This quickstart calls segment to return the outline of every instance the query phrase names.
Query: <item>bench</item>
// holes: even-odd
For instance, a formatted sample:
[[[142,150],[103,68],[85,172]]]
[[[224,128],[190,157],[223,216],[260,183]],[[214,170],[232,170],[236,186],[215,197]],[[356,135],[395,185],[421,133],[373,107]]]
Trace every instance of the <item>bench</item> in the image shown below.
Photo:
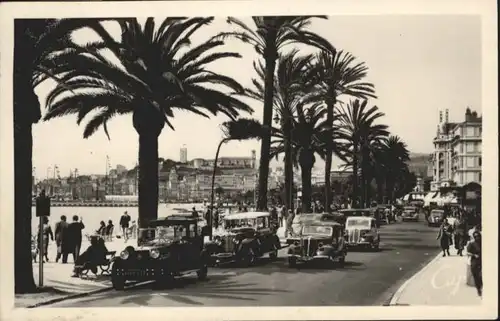
[[[100,262],[93,262],[95,267],[97,267],[97,271],[96,276],[97,274],[104,275],[108,275],[111,273],[110,268],[111,270],[111,265],[114,260],[116,252],[117,251],[109,251],[106,253],[106,257],[104,261]],[[79,266],[75,266],[81,269],[79,274],[81,278],[82,275],[87,275],[91,269],[91,267],[87,264],[86,264]]]

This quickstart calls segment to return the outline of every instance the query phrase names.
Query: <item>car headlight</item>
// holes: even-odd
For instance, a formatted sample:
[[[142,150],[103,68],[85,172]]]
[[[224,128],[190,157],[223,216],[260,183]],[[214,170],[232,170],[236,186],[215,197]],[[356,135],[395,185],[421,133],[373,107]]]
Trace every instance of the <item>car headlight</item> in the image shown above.
[[[120,253],[120,258],[124,260],[128,259],[129,255],[129,252],[125,250]]]
[[[156,259],[160,256],[160,252],[156,249],[154,249],[150,250],[150,254],[149,252],[151,258]]]

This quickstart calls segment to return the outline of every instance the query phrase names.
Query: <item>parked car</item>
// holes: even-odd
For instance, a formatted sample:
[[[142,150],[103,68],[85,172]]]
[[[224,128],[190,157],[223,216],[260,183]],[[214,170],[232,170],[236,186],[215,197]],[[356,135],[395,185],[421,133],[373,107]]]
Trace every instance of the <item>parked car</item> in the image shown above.
[[[401,214],[402,220],[403,222],[408,221],[418,221],[419,219],[419,208],[414,206],[405,206],[403,209],[402,216]]]
[[[350,216],[357,217],[372,217],[373,215],[373,210],[369,209],[342,209],[338,212],[346,217],[352,217]]]
[[[343,225],[332,221],[321,221],[303,225],[299,236],[292,237],[287,239],[287,243],[291,245],[288,250],[288,259],[289,267],[295,267],[298,262],[308,262],[314,260],[327,260],[333,263],[337,262],[342,266],[344,265],[346,254],[347,256],[347,246],[345,240]]]
[[[349,247],[363,247],[370,248],[374,250],[378,250],[380,245],[380,236],[378,228],[376,222],[375,218],[371,217],[355,217],[351,216],[346,219],[346,225],[347,239]]]
[[[132,280],[136,281],[155,280],[161,283],[167,283],[175,277],[192,273],[196,273],[200,280],[205,279],[208,271],[209,257],[203,247],[203,236],[200,231],[197,218],[175,215],[151,221],[147,228],[138,229],[138,247],[127,246],[114,261],[112,268],[111,277],[113,288],[117,290],[122,290],[127,282]]]
[[[215,232],[213,240],[205,244],[205,249],[210,256],[212,265],[218,265],[230,262],[237,262],[247,266],[254,264],[257,259],[267,254],[273,259],[277,257],[278,251],[281,247],[279,238],[276,234],[276,228],[271,223],[270,213],[265,212],[245,212],[226,215],[223,219],[223,229]]]
[[[445,217],[445,211],[441,209],[433,209],[430,213],[428,219],[428,226],[437,226],[441,225]]]

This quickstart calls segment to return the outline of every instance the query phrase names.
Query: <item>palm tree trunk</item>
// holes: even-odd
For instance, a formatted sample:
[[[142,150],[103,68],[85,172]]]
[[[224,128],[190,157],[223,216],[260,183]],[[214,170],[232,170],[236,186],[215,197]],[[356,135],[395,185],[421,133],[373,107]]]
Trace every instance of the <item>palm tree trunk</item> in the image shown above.
[[[358,147],[356,142],[354,142],[353,158],[352,159],[353,165],[352,163],[353,171],[352,179],[353,189],[353,200],[356,204],[358,201],[359,194],[358,181]]]
[[[311,167],[309,163],[304,163],[300,164],[301,168],[302,188],[302,212],[307,214],[310,210],[311,206],[311,201],[312,185],[311,181],[312,177],[312,165]]]
[[[151,220],[157,219],[158,215],[158,184],[159,180],[158,175],[158,135],[156,135],[150,131],[145,131],[139,134],[139,171],[138,194],[139,207],[138,218],[138,226],[141,228],[146,228]]]
[[[212,175],[211,190],[211,199],[209,213],[210,213],[206,220],[208,220],[207,224],[209,227],[209,238],[212,239],[213,225],[213,219],[214,197],[214,193],[215,179],[217,167],[217,164],[221,146],[229,140],[230,139],[222,139],[219,144],[216,153],[214,162],[214,166]]]
[[[378,174],[376,178],[377,192],[377,202],[380,204],[386,203],[385,201],[384,203],[383,190],[383,180]]]
[[[36,292],[37,287],[34,282],[31,253],[32,217],[32,147],[33,143],[31,122],[23,124],[15,124],[14,135],[14,187],[15,201],[14,208],[15,214],[14,235],[15,239],[14,242],[15,250],[14,255],[15,293],[19,294]]]
[[[267,210],[267,197],[268,181],[270,157],[270,152],[271,134],[270,130],[266,130],[262,136],[259,165],[258,190],[257,210]],[[273,102],[274,88],[274,76],[276,64],[277,54],[274,52],[270,53],[266,53],[266,67],[265,84],[264,103],[263,122],[263,126],[270,129],[272,125]]]
[[[285,141],[285,155],[284,159],[285,165],[285,172],[284,170],[285,178],[285,185],[284,187],[285,191],[285,198],[284,196],[286,208],[293,211],[293,181],[293,171],[292,152],[292,148],[289,135],[290,132],[288,124],[286,127],[284,131],[286,136]]]
[[[325,170],[324,174],[325,188],[325,203],[324,205],[327,212],[330,213],[331,211],[330,205],[332,196],[331,183],[330,178],[332,162],[333,152],[333,146],[332,135],[334,106],[334,101],[327,103],[327,122],[329,129],[330,134],[326,141]]]

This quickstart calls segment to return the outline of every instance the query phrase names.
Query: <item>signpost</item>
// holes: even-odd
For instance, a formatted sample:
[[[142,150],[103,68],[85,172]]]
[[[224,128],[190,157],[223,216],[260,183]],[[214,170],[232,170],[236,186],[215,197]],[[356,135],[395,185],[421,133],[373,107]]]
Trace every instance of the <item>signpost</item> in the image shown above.
[[[43,287],[43,269],[44,247],[44,237],[43,233],[44,217],[50,216],[50,198],[45,195],[45,190],[42,190],[41,194],[37,197],[36,202],[36,216],[39,217],[38,245],[39,251],[39,287]]]

